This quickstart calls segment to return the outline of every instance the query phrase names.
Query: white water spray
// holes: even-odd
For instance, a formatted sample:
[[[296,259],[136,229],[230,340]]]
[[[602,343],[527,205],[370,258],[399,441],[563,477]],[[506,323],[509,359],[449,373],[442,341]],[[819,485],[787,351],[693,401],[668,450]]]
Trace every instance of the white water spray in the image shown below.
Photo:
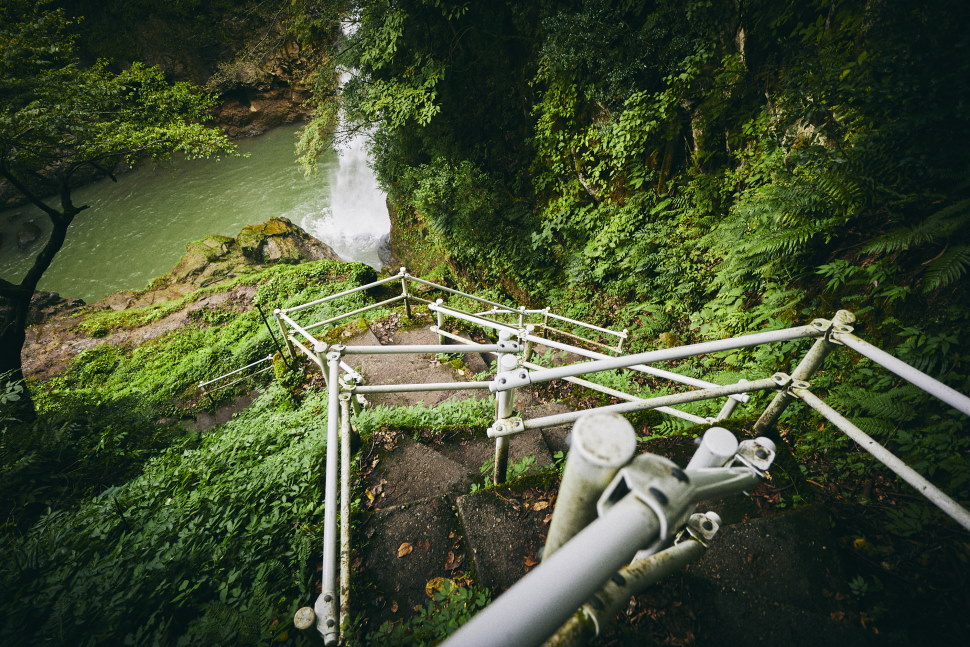
[[[385,195],[380,189],[368,158],[367,149],[370,134],[359,130],[351,137],[337,143],[338,162],[329,179],[331,197],[329,207],[308,213],[300,225],[309,233],[330,246],[342,259],[362,262],[379,269],[383,264],[381,257],[382,248],[386,247],[390,224]],[[341,73],[340,84],[342,88],[350,77],[352,72],[345,71]],[[355,26],[350,23],[344,23],[343,28],[345,35],[351,35]],[[345,115],[341,109],[339,130],[345,128]]]

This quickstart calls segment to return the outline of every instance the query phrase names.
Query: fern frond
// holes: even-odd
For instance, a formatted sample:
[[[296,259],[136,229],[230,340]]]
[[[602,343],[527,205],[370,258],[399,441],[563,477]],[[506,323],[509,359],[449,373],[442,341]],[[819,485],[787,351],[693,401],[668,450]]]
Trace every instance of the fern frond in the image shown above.
[[[961,245],[951,248],[945,252],[929,266],[926,272],[923,292],[929,292],[950,285],[965,275],[970,264],[970,245]]]

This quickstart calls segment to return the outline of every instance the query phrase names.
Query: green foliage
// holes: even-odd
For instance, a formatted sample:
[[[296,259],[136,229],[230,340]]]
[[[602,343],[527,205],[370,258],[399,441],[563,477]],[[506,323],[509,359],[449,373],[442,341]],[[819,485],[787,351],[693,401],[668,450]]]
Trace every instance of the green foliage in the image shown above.
[[[445,578],[439,586],[435,588],[432,599],[419,608],[414,617],[402,623],[385,623],[376,631],[369,634],[363,644],[386,647],[425,646],[437,644],[454,632],[490,602],[490,596],[487,591],[474,586],[461,585]]]
[[[161,642],[174,644],[253,643],[272,639],[288,629],[293,612],[309,596],[313,572],[309,558],[317,543],[322,509],[319,467],[322,457],[324,394],[310,395],[294,410],[286,392],[271,386],[249,410],[199,442],[177,444],[145,465],[143,473],[125,484],[109,488],[72,511],[49,512],[25,536],[4,536],[4,550],[11,557],[0,575],[4,587],[2,639],[55,641],[66,632],[82,645]],[[57,623],[43,621],[53,611]]]

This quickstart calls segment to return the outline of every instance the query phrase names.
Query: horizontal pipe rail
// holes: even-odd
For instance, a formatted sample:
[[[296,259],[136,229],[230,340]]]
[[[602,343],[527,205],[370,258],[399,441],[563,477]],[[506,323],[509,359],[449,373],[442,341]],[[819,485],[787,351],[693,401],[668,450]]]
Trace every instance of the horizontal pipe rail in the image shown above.
[[[850,333],[836,332],[830,335],[835,341],[841,343],[937,398],[965,414],[970,416],[970,398],[911,366],[879,348]]]
[[[464,297],[483,304],[504,309],[508,309],[508,306],[457,290],[415,277],[409,274],[404,274],[405,278],[412,282],[427,286],[452,294]]]
[[[320,342],[305,329],[298,324],[290,317],[285,313],[281,311],[280,318],[282,319],[291,327],[302,335],[309,342],[314,345],[318,344]]]
[[[661,407],[722,397],[736,393],[777,389],[780,383],[774,378],[766,378],[749,382],[656,397],[635,402],[629,402],[590,409],[581,411],[556,414],[522,421],[525,430],[543,428],[575,422],[578,418],[590,412],[602,412],[627,413]]]
[[[307,331],[312,330],[335,322],[344,319],[375,309],[379,308],[404,299],[404,295],[399,295],[383,301],[356,309],[304,327]]]
[[[508,346],[502,346],[498,344],[467,344],[465,345],[404,345],[382,346],[347,346],[341,349],[341,354],[409,354],[470,353],[500,352],[511,353],[520,351],[512,349]]]
[[[347,290],[296,306],[280,310],[284,314],[298,311],[336,299],[345,296],[359,292],[391,282],[399,280],[402,275],[394,275],[394,276],[376,281],[368,284]]]
[[[264,373],[273,369],[273,366],[269,366],[236,379],[226,384],[220,385],[211,389],[207,389],[203,388],[202,391],[205,394],[211,394],[222,390],[228,388],[245,380],[250,379],[260,374]]]
[[[393,384],[358,386],[353,388],[353,393],[386,393],[409,392],[439,391],[446,390],[489,390],[490,382],[447,382],[445,383],[429,383]]]
[[[340,366],[344,373],[357,383],[360,384],[364,382],[364,378],[359,373],[346,363],[344,361],[340,361]]]
[[[910,485],[945,513],[966,529],[970,531],[970,513],[958,503],[939,489],[859,428],[807,389],[794,388],[792,393],[841,430],[859,445]]]
[[[524,315],[541,314],[545,317],[573,324],[582,327],[594,330],[624,339],[628,338],[628,331],[616,331],[573,319],[560,315],[556,314],[544,309],[501,309],[493,308],[492,310],[478,313],[475,313],[477,317],[490,314],[503,314]]]
[[[801,326],[794,328],[770,331],[721,340],[693,344],[620,357],[603,359],[584,363],[545,369],[528,374],[527,383],[540,383],[562,378],[609,370],[624,368],[637,364],[682,359],[698,355],[785,341],[821,336],[825,333],[812,326]],[[504,384],[497,382],[495,386],[496,392],[524,386],[519,380],[507,380]],[[734,393],[746,392],[742,388]]]
[[[613,346],[589,339],[576,334],[546,325],[544,325],[543,329],[562,336],[591,345],[604,349],[613,349],[615,350]]]
[[[325,371],[326,370],[322,362],[316,354],[300,341],[290,334],[287,338],[308,357],[316,364],[320,367],[321,371]]]
[[[621,391],[600,385],[593,382],[576,377],[571,377],[564,380],[595,391],[632,402],[639,402],[644,401],[644,398],[626,393]],[[705,418],[669,407],[657,407],[656,410],[666,414],[686,420],[696,424],[706,424],[710,421]],[[537,364],[522,361],[521,364],[527,368],[539,369],[544,368]]]
[[[208,385],[226,378],[246,370],[261,363],[272,360],[272,354],[237,369],[211,380],[199,383],[199,388],[203,388]]]
[[[507,331],[514,335],[518,334],[517,328],[496,322],[480,317],[459,311],[437,304],[430,304],[429,309],[435,312],[441,312],[446,315],[461,320],[478,325],[492,328],[498,331]]]

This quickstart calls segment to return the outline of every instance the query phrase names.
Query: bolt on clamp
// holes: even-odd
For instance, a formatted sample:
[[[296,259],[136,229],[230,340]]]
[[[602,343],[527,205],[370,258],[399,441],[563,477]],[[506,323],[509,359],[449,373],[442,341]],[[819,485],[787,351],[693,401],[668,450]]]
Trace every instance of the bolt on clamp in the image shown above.
[[[515,388],[524,387],[530,385],[531,381],[529,371],[522,369],[507,371],[498,373],[493,381],[489,385],[489,390],[492,392],[506,391]]]
[[[497,438],[517,434],[525,431],[524,423],[522,417],[511,417],[503,419],[497,420],[486,430],[488,438]]]
[[[721,517],[713,511],[705,513],[696,513],[691,515],[685,527],[677,536],[674,543],[679,543],[689,536],[707,547],[719,530],[722,522]]]

